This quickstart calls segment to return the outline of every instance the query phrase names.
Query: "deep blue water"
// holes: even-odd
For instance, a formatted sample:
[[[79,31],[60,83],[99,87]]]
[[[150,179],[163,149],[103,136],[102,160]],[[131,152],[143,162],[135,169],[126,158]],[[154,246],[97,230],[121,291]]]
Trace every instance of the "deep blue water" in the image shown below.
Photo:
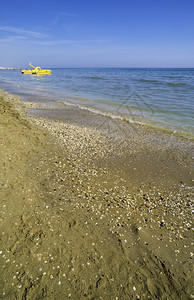
[[[15,71],[11,70],[0,70],[0,85],[3,89],[12,90],[19,93],[24,92],[31,95],[40,95],[46,99],[50,98],[64,101],[69,104],[79,106],[101,114],[108,115],[114,118],[119,118],[127,120],[130,122],[138,122],[161,127],[176,131],[192,134],[194,128],[193,124],[194,102],[194,69],[146,69],[114,68],[89,68],[73,69],[64,68],[62,69],[52,69],[52,74],[40,76],[32,75],[23,75],[19,70]]]

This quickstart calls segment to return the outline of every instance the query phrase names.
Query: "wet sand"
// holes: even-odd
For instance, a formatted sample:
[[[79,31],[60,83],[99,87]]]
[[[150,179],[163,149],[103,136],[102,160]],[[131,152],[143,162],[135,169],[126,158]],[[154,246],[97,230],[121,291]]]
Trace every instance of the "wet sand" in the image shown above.
[[[1,268],[0,283],[0,299],[160,299],[194,299],[193,271],[192,190],[192,141],[133,125],[102,119],[99,127],[99,120],[94,125],[82,123],[81,118],[74,118],[66,122],[55,113],[55,120],[48,118],[48,111],[43,117],[37,119],[27,116],[27,109],[39,106],[34,103],[21,102],[19,98],[8,94],[0,90],[0,201],[0,264]]]

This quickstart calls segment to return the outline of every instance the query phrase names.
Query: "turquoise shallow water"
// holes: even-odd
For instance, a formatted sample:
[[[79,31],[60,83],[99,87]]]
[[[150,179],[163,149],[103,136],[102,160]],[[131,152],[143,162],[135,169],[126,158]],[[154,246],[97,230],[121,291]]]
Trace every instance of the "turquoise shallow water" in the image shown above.
[[[96,113],[126,120],[130,122],[135,122],[152,125],[179,132],[190,134],[194,134],[193,112],[194,114],[194,69],[141,69],[119,68],[90,68],[74,69],[63,68],[61,69],[52,69],[52,74],[40,76],[32,75],[24,75],[18,70],[0,70],[0,86],[5,90],[20,94],[23,93],[36,96],[40,96],[44,99],[51,99],[63,101],[67,104],[74,105],[93,111]]]

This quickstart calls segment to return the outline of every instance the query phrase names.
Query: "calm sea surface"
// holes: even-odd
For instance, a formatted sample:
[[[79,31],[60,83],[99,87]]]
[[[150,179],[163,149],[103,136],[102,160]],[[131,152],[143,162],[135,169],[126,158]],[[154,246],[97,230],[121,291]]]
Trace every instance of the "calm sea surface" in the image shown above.
[[[81,108],[85,108],[99,114],[107,115],[113,118],[120,118],[132,122],[136,122],[164,128],[184,133],[190,134],[194,134],[194,124],[193,120],[194,110],[194,69],[141,69],[119,68],[83,68],[79,69],[73,68],[62,68],[60,69],[52,69],[52,74],[40,76],[32,75],[23,75],[19,70],[15,71],[11,70],[0,70],[0,87],[8,91],[20,94],[23,93],[36,96],[40,96],[46,101],[48,98],[57,101],[64,101],[66,104],[79,106]]]

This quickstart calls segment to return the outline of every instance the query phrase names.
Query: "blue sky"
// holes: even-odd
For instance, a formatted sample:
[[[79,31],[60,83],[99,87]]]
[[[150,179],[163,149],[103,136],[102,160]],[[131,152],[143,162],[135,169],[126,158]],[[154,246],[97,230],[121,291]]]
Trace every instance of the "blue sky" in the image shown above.
[[[27,67],[29,62],[44,67],[194,67],[194,0],[119,0],[89,0],[35,0],[31,1],[7,0],[0,3],[0,66]]]

